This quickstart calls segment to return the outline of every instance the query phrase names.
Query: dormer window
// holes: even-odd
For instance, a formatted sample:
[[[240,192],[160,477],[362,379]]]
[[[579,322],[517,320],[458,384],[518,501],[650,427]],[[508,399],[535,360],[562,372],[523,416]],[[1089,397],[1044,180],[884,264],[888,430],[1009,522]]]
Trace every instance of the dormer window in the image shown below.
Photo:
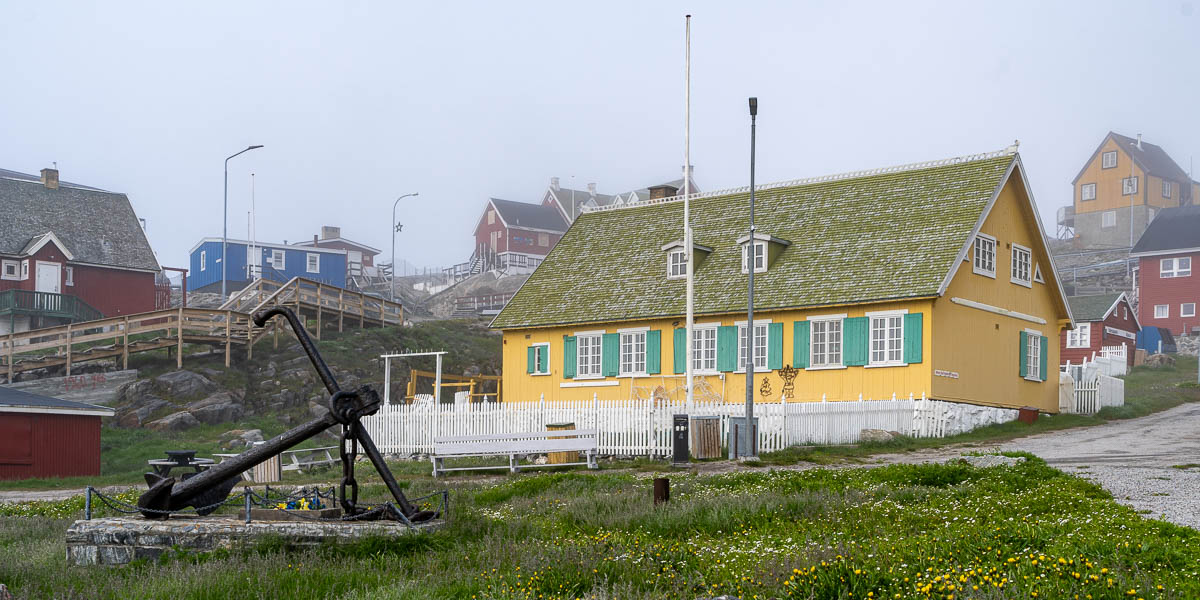
[[[782,253],[786,247],[790,246],[792,242],[761,233],[754,233],[752,241],[749,235],[740,237],[737,242],[741,247],[741,257],[742,273],[749,273],[749,265],[753,264],[755,273],[766,272]]]
[[[680,249],[672,250],[668,253],[668,278],[673,279],[686,277],[687,265],[687,259],[685,250],[681,248]]]
[[[759,273],[767,271],[767,242],[756,241],[753,243],[754,253],[753,261],[754,265],[754,272]],[[748,273],[748,261],[749,249],[751,245],[747,243],[742,245],[741,265],[742,273]]]

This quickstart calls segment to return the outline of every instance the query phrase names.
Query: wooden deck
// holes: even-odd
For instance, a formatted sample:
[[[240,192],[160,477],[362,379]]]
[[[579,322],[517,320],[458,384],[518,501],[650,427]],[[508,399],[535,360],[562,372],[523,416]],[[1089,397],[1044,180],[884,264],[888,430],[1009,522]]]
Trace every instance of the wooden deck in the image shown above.
[[[178,369],[182,367],[184,344],[205,345],[224,351],[226,367],[230,365],[232,349],[244,348],[248,359],[252,356],[254,344],[267,335],[273,335],[276,348],[280,332],[291,334],[276,318],[264,328],[253,326],[250,315],[261,309],[276,306],[291,307],[308,325],[318,340],[324,328],[377,327],[402,324],[403,312],[401,304],[295,277],[285,284],[261,280],[234,295],[220,309],[176,308],[83,322],[10,334],[0,338],[0,371],[11,383],[16,373],[61,366],[69,377],[73,365],[94,360],[118,358],[127,370],[130,354],[164,349],[174,353]]]

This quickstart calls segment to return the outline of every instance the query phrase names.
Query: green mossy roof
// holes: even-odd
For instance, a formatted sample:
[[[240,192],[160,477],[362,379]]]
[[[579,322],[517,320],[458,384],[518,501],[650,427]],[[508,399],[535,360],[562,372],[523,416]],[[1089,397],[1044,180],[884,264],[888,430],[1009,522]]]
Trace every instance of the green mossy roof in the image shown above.
[[[870,302],[936,295],[954,260],[1016,157],[1013,153],[950,164],[761,190],[756,193],[756,231],[792,242],[766,271],[755,276],[755,310]],[[685,280],[666,278],[667,257],[661,246],[682,238],[682,201],[582,214],[493,322],[493,328],[513,328],[589,322],[612,322],[681,315],[685,312]],[[721,314],[746,309],[746,275],[741,272],[741,252],[736,240],[748,231],[748,192],[697,198],[691,202],[695,242],[715,249],[695,269],[695,314]]]
[[[1067,297],[1072,315],[1077,322],[1098,321],[1103,320],[1108,310],[1120,297],[1120,293]]]

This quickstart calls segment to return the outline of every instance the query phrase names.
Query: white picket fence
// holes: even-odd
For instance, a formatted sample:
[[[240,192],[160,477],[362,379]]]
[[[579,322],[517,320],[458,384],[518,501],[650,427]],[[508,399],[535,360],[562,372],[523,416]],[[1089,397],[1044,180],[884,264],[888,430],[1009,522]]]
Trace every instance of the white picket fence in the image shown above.
[[[1102,374],[1096,374],[1093,378],[1074,383],[1074,406],[1067,411],[1077,414],[1092,415],[1109,406],[1122,406],[1124,402],[1124,380]]]
[[[406,455],[431,453],[434,437],[542,431],[552,423],[574,423],[577,429],[597,429],[601,455],[666,456],[671,452],[672,419],[675,414],[721,417],[721,440],[727,439],[729,417],[744,416],[744,404],[719,402],[696,402],[690,407],[683,401],[626,400],[602,400],[595,396],[590,400],[493,403],[394,404],[382,406],[377,414],[362,420],[371,436],[382,452]],[[1013,420],[1018,412],[1014,410],[938,401],[910,395],[906,398],[836,402],[785,402],[754,405],[759,424],[759,451],[769,452],[800,444],[830,445],[856,443],[863,429],[880,429],[917,437],[940,437],[961,433],[985,425]]]
[[[1128,363],[1124,345],[1116,347],[1104,347],[1099,354],[1093,352],[1090,359],[1085,358],[1081,364],[1072,364],[1069,360],[1062,370],[1070,374],[1076,381],[1093,378],[1097,373],[1113,377],[1124,376],[1128,374]]]

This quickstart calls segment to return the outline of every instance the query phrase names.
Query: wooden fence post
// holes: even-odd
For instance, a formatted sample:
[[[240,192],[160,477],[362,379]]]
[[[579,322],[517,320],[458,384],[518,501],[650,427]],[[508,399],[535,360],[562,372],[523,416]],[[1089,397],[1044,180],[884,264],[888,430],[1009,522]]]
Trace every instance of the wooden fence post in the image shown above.
[[[183,322],[184,316],[182,307],[178,308],[177,327],[177,350],[176,348],[177,369],[182,369],[183,334]]]
[[[231,344],[231,338],[232,330],[231,326],[232,322],[232,311],[227,309],[226,314],[225,341],[225,367],[229,369],[231,362],[230,358]]]
[[[340,334],[343,330],[344,308],[344,289],[339,288],[338,295],[338,330]]]
[[[321,338],[323,305],[322,290],[322,284],[318,283],[317,285],[316,298],[316,309],[317,313],[316,318],[316,337],[319,341]]]
[[[8,337],[8,383],[13,383],[14,371],[15,348],[14,343],[14,333],[10,333]]]
[[[66,327],[66,376],[71,377],[72,347],[72,337],[71,333],[72,329],[72,324],[68,323]]]
[[[123,320],[122,358],[123,362],[123,369],[128,371],[129,355],[129,317],[125,316]]]

